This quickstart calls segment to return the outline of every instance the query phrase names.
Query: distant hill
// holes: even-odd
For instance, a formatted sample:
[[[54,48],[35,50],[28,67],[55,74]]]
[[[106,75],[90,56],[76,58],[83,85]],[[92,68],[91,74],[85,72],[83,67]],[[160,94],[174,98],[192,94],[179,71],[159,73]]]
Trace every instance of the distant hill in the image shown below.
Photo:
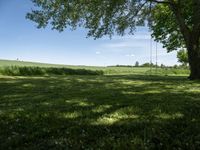
[[[20,61],[16,60],[0,60],[0,67],[3,66],[31,66],[46,67],[66,67],[67,65],[52,64],[43,63],[35,62]]]

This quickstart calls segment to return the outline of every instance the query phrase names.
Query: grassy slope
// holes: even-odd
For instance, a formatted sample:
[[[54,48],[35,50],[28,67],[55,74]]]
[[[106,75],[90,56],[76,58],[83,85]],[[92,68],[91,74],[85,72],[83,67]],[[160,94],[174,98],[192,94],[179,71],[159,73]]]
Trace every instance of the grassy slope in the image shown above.
[[[199,82],[188,81],[186,77],[172,76],[168,77],[164,76],[147,76],[135,69],[135,74],[130,75],[126,73],[122,75],[96,76],[72,76],[26,77],[18,77],[0,76],[0,149],[33,149],[37,150],[44,149],[135,149],[200,149],[200,97],[200,86]]]
[[[20,61],[10,60],[0,60],[0,67],[5,66],[11,66],[15,65],[20,66],[39,66],[43,67],[52,66],[57,67],[60,65],[55,65],[51,64],[53,65],[43,63],[29,62]]]

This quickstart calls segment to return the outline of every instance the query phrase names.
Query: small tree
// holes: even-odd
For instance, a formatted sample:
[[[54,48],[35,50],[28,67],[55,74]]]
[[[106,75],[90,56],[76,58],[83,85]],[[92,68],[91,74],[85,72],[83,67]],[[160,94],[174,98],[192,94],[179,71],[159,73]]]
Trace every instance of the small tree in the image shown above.
[[[139,67],[139,62],[137,61],[136,60],[135,67]]]
[[[162,68],[164,68],[167,67],[163,64],[162,63],[160,67]]]
[[[177,69],[178,67],[178,65],[174,65],[173,68]]]
[[[187,66],[188,64],[188,55],[186,50],[184,49],[177,52],[177,54],[178,62],[182,63],[183,66]]]

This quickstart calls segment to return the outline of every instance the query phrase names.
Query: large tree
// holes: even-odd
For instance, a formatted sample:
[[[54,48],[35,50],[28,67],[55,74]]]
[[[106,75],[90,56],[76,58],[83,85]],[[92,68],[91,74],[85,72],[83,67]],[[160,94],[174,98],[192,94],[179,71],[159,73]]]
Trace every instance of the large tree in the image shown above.
[[[99,38],[105,35],[111,36],[116,33],[120,35],[127,33],[133,34],[137,25],[141,25],[147,22],[152,32],[152,36],[158,41],[162,42],[163,44],[169,51],[176,50],[183,47],[187,49],[188,53],[189,63],[191,72],[190,79],[200,79],[200,0],[32,0],[36,7],[33,11],[27,14],[27,18],[28,18],[38,23],[38,28],[45,27],[50,23],[53,29],[61,31],[68,27],[75,29],[80,26],[88,29],[88,36],[92,36],[96,38]]]

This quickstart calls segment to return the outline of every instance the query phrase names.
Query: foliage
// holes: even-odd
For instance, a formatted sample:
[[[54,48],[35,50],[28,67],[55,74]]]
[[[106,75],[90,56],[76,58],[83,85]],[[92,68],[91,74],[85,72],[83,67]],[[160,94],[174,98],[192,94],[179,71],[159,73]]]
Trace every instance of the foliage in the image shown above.
[[[147,62],[147,63],[142,64],[141,67],[156,67],[156,65],[152,63],[151,64]]]
[[[11,66],[7,66],[9,67],[4,67],[0,68],[0,72],[2,75],[17,76],[36,76],[53,75],[103,75],[103,71],[97,70],[96,71],[92,70],[80,69],[62,68],[58,68],[48,67],[44,68],[40,67],[29,67]]]
[[[38,28],[45,27],[50,23],[53,27],[52,28],[57,30],[62,31],[67,27],[74,29],[78,26],[82,26],[89,29],[88,36],[93,36],[97,38],[101,37],[106,34],[112,35],[116,32],[121,35],[125,34],[125,30],[130,33],[133,33],[136,25],[142,22],[144,18],[143,14],[146,8],[146,2],[135,0],[130,1],[118,0],[93,0],[89,2],[84,0],[78,1],[77,0],[73,1],[68,0],[64,1],[60,0],[47,1],[41,0],[33,0],[34,4],[41,9],[37,9],[32,11],[32,13],[27,13],[27,18],[28,18],[38,23]]]
[[[169,5],[157,5],[153,8],[151,18],[152,16],[152,22],[153,22],[150,27],[152,31],[152,36],[158,41],[162,43],[165,48],[170,52],[170,51],[177,50],[181,48],[187,48],[186,42],[188,42],[184,36],[186,36],[186,33],[183,33],[185,29],[182,29],[183,27],[188,29],[192,31],[189,32],[195,32],[192,30],[196,30],[194,28],[196,22],[198,22],[196,16],[197,14],[198,16],[199,11],[195,10],[200,6],[193,6],[195,5],[199,5],[195,3],[195,0],[181,0],[180,2],[179,0],[175,6]],[[185,21],[183,23],[182,19],[183,20]]]
[[[157,41],[162,43],[165,49],[166,47],[168,51],[169,52],[175,50],[176,50],[185,46],[184,40],[179,28],[175,17],[173,13],[167,5],[157,5],[152,11],[152,18],[153,22],[151,25],[152,35],[156,40]]]
[[[188,62],[188,55],[187,51],[183,49],[183,50],[178,51],[177,54],[178,61],[184,65],[182,66],[187,66]]]

